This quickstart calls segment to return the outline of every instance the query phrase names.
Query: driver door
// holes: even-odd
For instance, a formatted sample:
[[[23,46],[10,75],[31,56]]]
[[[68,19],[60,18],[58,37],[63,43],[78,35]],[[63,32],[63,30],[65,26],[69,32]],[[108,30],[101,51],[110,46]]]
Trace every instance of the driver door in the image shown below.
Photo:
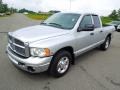
[[[89,49],[90,45],[92,45],[94,42],[94,30],[92,31],[83,31],[77,32],[76,39],[77,39],[76,42],[77,55],[78,55],[83,52],[84,52]],[[82,31],[82,28],[85,28],[85,25],[92,24],[93,24],[92,17],[91,15],[85,15],[82,20],[79,26],[79,27]]]

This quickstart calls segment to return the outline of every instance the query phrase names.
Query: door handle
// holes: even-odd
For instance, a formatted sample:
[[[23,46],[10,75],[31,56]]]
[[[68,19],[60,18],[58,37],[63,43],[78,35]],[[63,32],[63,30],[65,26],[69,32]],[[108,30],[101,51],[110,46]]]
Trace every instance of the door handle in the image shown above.
[[[94,35],[94,33],[90,33],[90,35]]]
[[[100,33],[104,32],[102,31],[101,29]]]

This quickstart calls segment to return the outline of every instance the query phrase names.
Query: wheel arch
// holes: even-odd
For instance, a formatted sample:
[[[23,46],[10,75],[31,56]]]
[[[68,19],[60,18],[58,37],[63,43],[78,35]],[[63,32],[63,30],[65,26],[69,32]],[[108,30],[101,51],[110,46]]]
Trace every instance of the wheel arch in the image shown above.
[[[62,48],[58,50],[57,50],[53,56],[53,58],[61,51],[65,51],[63,50],[70,52],[70,53],[72,56],[72,62],[70,63],[74,64],[75,60],[74,50],[73,47],[69,46],[67,46]],[[52,65],[52,60],[51,63]]]
[[[110,37],[111,40],[112,35],[113,34],[109,33],[106,38],[109,37]]]
[[[53,57],[58,53],[63,50],[65,50],[69,52],[70,52],[70,53],[72,56],[72,64],[74,64],[75,58],[74,54],[74,50],[73,47],[69,46],[65,46],[67,47],[64,47],[60,49],[55,53]]]

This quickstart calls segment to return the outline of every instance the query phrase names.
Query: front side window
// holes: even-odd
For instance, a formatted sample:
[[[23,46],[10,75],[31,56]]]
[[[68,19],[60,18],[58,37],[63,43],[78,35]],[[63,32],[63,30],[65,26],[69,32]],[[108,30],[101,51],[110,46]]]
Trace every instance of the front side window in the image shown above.
[[[80,27],[81,29],[85,28],[86,25],[91,24],[92,24],[92,19],[90,15],[85,15],[87,16],[84,16],[82,21],[81,22]]]
[[[59,13],[52,15],[52,16],[43,22],[42,24],[47,25],[54,27],[65,29],[72,29],[74,27],[80,16],[80,14],[68,13]]]
[[[92,15],[93,19],[95,27],[96,28],[100,28],[101,26],[99,18],[97,15],[93,15],[93,17]]]

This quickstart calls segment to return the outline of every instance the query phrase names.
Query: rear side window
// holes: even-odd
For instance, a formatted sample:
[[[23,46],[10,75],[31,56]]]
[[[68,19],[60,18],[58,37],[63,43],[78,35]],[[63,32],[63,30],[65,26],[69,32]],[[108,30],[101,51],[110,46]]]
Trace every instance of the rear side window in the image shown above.
[[[96,28],[100,28],[101,26],[99,18],[97,15],[93,15],[93,17],[92,15],[93,19],[95,27]]]
[[[85,28],[85,25],[92,24],[92,19],[90,15],[86,15],[85,17],[84,15],[82,22],[81,20],[80,28],[83,28],[81,29]]]

